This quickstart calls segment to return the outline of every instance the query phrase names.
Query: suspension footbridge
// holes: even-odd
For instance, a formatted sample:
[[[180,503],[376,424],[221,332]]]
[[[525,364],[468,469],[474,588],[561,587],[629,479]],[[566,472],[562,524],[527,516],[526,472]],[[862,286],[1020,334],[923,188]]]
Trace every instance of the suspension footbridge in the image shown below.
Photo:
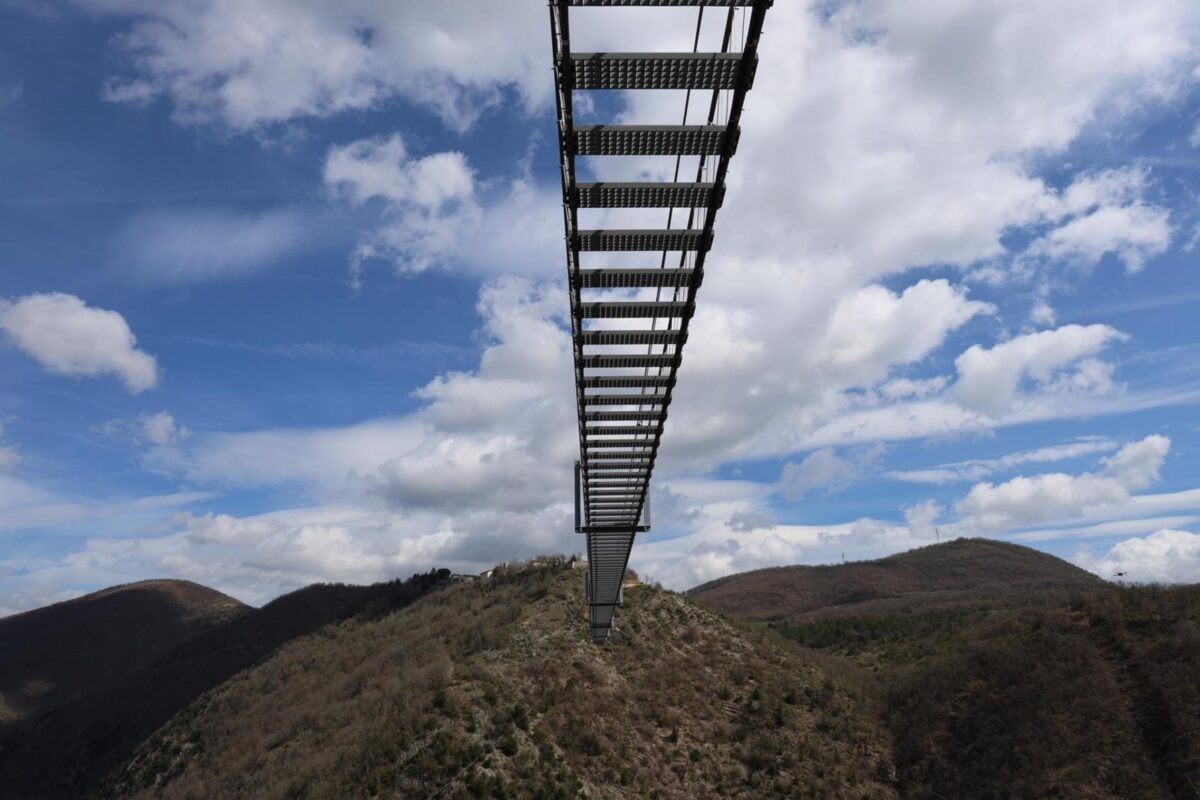
[[[728,165],[737,150],[743,104],[756,76],[758,44],[770,0],[551,0],[550,6],[580,453],[575,475],[576,529],[587,537],[587,599],[593,640],[602,644],[609,635],[635,536],[650,529],[650,484],[718,214],[723,202]],[[571,46],[571,12],[574,7],[693,7],[695,32],[691,52],[574,52]],[[682,90],[682,118],[678,124],[582,124],[576,121],[577,92]],[[580,168],[595,171],[588,158],[599,157],[675,157],[672,181],[614,182],[580,180]],[[581,228],[580,215],[639,208],[642,214],[657,215],[659,228]],[[724,25],[718,52],[699,50],[706,9]],[[604,101],[588,100],[580,108],[606,108]],[[614,260],[633,257],[627,265],[613,266]]]

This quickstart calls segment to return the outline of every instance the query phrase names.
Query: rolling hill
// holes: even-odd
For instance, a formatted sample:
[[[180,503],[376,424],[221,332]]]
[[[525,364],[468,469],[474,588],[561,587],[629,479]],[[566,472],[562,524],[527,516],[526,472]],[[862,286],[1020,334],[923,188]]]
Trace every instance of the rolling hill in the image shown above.
[[[0,749],[0,795],[21,798],[467,798],[772,797],[823,798],[1180,800],[1200,795],[1200,587],[1121,587],[1102,581],[1048,555],[1002,543],[970,540],[940,544],[871,563],[758,571],[702,586],[690,597],[643,585],[630,588],[609,645],[597,647],[588,638],[582,596],[583,572],[558,556],[498,568],[490,579],[452,582],[444,570],[371,587],[314,586],[235,614],[143,662],[122,684],[62,704]],[[76,658],[68,643],[42,652]]]
[[[123,760],[151,733],[207,690],[216,687],[292,640],[353,617],[373,618],[398,609],[448,581],[449,571],[442,570],[370,586],[314,585],[283,596],[258,609],[240,608],[187,637],[177,637],[173,647],[144,637],[151,628],[141,621],[154,616],[140,602],[149,596],[126,589],[97,595],[101,602],[86,617],[100,631],[114,632],[136,652],[139,640],[146,651],[127,654],[131,666],[90,692],[76,695],[39,718],[8,727],[0,736],[0,784],[10,796],[25,798],[66,798],[92,795],[108,771]],[[91,637],[72,645],[75,627],[61,626],[62,604],[24,615],[23,630],[42,643],[40,661],[16,648],[0,650],[0,675],[21,666],[27,674],[56,674],[86,664],[95,652]],[[153,582],[196,597],[207,597],[194,585],[179,586],[176,582]],[[126,599],[122,604],[103,601],[114,597]]]
[[[610,645],[597,648],[589,639],[582,596],[583,572],[549,559],[540,566],[499,574],[487,581],[455,584],[385,618],[349,621],[295,641],[194,703],[147,742],[109,785],[110,796],[168,798],[213,797],[407,798],[426,797],[891,798],[889,741],[852,669],[839,676],[828,672],[821,659],[774,637],[739,628],[672,593],[642,585],[630,590]]]
[[[811,616],[890,612],[935,606],[994,605],[1050,591],[1064,593],[1092,590],[1108,585],[1098,577],[1049,554],[1025,547],[988,539],[961,539],[920,548],[877,560],[825,566],[784,566],[736,574],[696,587],[687,593],[692,599],[733,617],[750,621],[784,620]]]
[[[186,581],[154,580],[113,587],[69,601],[0,619],[0,738],[6,728],[35,722],[49,711],[77,699],[116,686],[177,645],[251,610],[240,602],[217,591]]]
[[[1194,677],[1200,669],[1200,587],[1122,587],[1107,583],[1052,556],[1023,547],[985,540],[957,540],[874,561],[822,567],[784,567],[735,575],[695,588],[689,596],[707,606],[873,673],[881,697],[882,716],[891,734],[896,784],[904,798],[1077,798],[1091,800],[1200,798],[1200,690]]]

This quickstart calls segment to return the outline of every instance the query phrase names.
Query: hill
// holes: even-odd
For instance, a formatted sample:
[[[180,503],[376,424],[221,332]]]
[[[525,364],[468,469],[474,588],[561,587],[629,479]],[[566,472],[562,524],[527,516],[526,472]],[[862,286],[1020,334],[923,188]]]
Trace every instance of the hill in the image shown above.
[[[555,560],[478,582],[453,584],[386,618],[350,620],[296,640],[195,702],[147,742],[109,784],[110,796],[159,797],[366,798],[448,797],[891,798],[889,742],[853,669],[826,670],[823,658],[761,633],[740,628],[670,592],[644,586],[631,589],[609,645],[599,648],[589,641],[582,595],[583,573]]]
[[[0,738],[4,730],[35,722],[54,708],[126,681],[139,670],[180,643],[247,612],[249,608],[231,597],[191,582],[172,580],[153,580],[119,586],[32,611],[0,619]]]
[[[587,633],[581,573],[559,557],[497,569],[491,579],[451,583],[445,570],[373,587],[313,586],[238,615],[179,644],[138,670],[119,687],[64,704],[0,750],[0,795],[24,798],[368,798],[783,797],[814,798],[1180,800],[1200,795],[1200,587],[1123,587],[1078,574],[1071,566],[1023,548],[969,541],[943,544],[867,564],[798,571],[826,581],[795,599],[775,588],[788,613],[773,619],[732,620],[680,595],[644,585],[631,588],[608,646],[594,646]],[[756,614],[761,604],[740,601],[727,588],[761,584],[736,577],[716,584]],[[878,578],[872,596],[861,598],[867,574]]]
[[[258,609],[243,609],[166,649],[150,639],[143,643],[147,652],[130,656],[135,666],[96,690],[59,706],[32,724],[11,727],[0,739],[0,784],[10,796],[26,798],[90,796],[110,769],[122,762],[144,739],[199,696],[264,658],[291,640],[353,617],[374,618],[406,605],[449,580],[449,571],[439,570],[405,580],[366,586],[314,585],[283,596]],[[60,659],[68,664],[85,663],[94,651],[89,638],[76,650],[65,641],[58,651],[42,650],[44,661],[23,657],[28,675],[60,673]],[[135,621],[127,631],[118,616],[112,625],[126,641],[136,643],[138,631],[146,628]],[[120,597],[129,594],[124,590],[100,597]]]
[[[1065,593],[1092,590],[1107,585],[1100,578],[1051,555],[1027,547],[986,539],[960,539],[916,549],[873,561],[821,566],[792,566],[763,569],[729,576],[697,587],[687,592],[691,598],[732,617],[752,621],[782,620],[813,616],[892,612],[907,609],[977,605],[989,606],[1051,591]]]
[[[871,562],[825,567],[788,567],[733,576],[692,590],[693,597],[794,642],[870,671],[882,696],[882,714],[891,735],[897,784],[904,798],[1077,798],[1091,800],[1200,798],[1200,690],[1194,677],[1200,665],[1200,587],[1120,587],[1097,579],[1047,554],[997,542],[958,540]]]

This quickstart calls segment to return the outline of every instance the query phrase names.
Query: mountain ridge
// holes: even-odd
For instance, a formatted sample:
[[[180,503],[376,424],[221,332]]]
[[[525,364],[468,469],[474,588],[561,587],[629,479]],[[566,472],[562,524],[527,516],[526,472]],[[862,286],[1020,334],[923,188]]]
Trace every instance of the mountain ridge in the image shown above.
[[[449,579],[449,570],[436,570],[407,579],[364,586],[319,583],[285,594],[257,609],[250,609],[174,643],[170,648],[156,648],[154,658],[144,658],[120,680],[110,682],[61,704],[37,720],[0,731],[0,784],[19,792],[19,796],[64,798],[86,796],[94,792],[108,770],[123,760],[143,739],[206,691],[212,689],[294,639],[354,616],[379,616],[404,605]],[[4,668],[6,651],[0,651],[0,673]],[[114,596],[140,597],[119,590]],[[104,598],[108,589],[96,594]]]
[[[190,581],[155,579],[114,586],[66,601],[0,618],[0,699],[0,730],[34,720],[56,707],[120,683],[176,645],[249,611],[249,607],[232,597]]]
[[[956,539],[872,560],[829,565],[798,565],[767,568],[726,576],[687,590],[686,595],[732,617],[753,621],[775,621],[821,614],[834,615],[921,607],[938,604],[991,603],[999,596],[1009,596],[1020,591],[1087,591],[1108,585],[1102,579],[1053,556],[1031,548],[989,539]]]

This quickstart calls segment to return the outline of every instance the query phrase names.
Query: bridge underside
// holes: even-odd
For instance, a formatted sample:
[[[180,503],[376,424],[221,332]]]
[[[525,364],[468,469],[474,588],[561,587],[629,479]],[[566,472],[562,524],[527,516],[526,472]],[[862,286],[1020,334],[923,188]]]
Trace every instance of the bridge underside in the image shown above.
[[[576,478],[576,529],[587,536],[587,595],[593,639],[602,644],[609,636],[634,538],[649,529],[649,487],[713,234],[716,215],[724,200],[727,166],[739,143],[739,123],[746,94],[755,79],[758,40],[770,0],[551,0],[550,8],[579,431],[580,458]],[[572,7],[693,7],[695,32],[692,52],[572,52],[570,17]],[[679,124],[626,125],[575,121],[576,92],[683,90],[683,117]],[[579,170],[604,169],[593,159],[612,156],[631,158],[674,156],[674,180],[638,182],[578,181]],[[706,9],[724,26],[719,51],[699,51]],[[639,209],[649,228],[605,227],[613,210]],[[580,227],[581,215],[597,221],[598,227]],[[604,108],[604,102],[588,103],[580,108]],[[693,25],[693,18],[680,16],[680,25]]]

